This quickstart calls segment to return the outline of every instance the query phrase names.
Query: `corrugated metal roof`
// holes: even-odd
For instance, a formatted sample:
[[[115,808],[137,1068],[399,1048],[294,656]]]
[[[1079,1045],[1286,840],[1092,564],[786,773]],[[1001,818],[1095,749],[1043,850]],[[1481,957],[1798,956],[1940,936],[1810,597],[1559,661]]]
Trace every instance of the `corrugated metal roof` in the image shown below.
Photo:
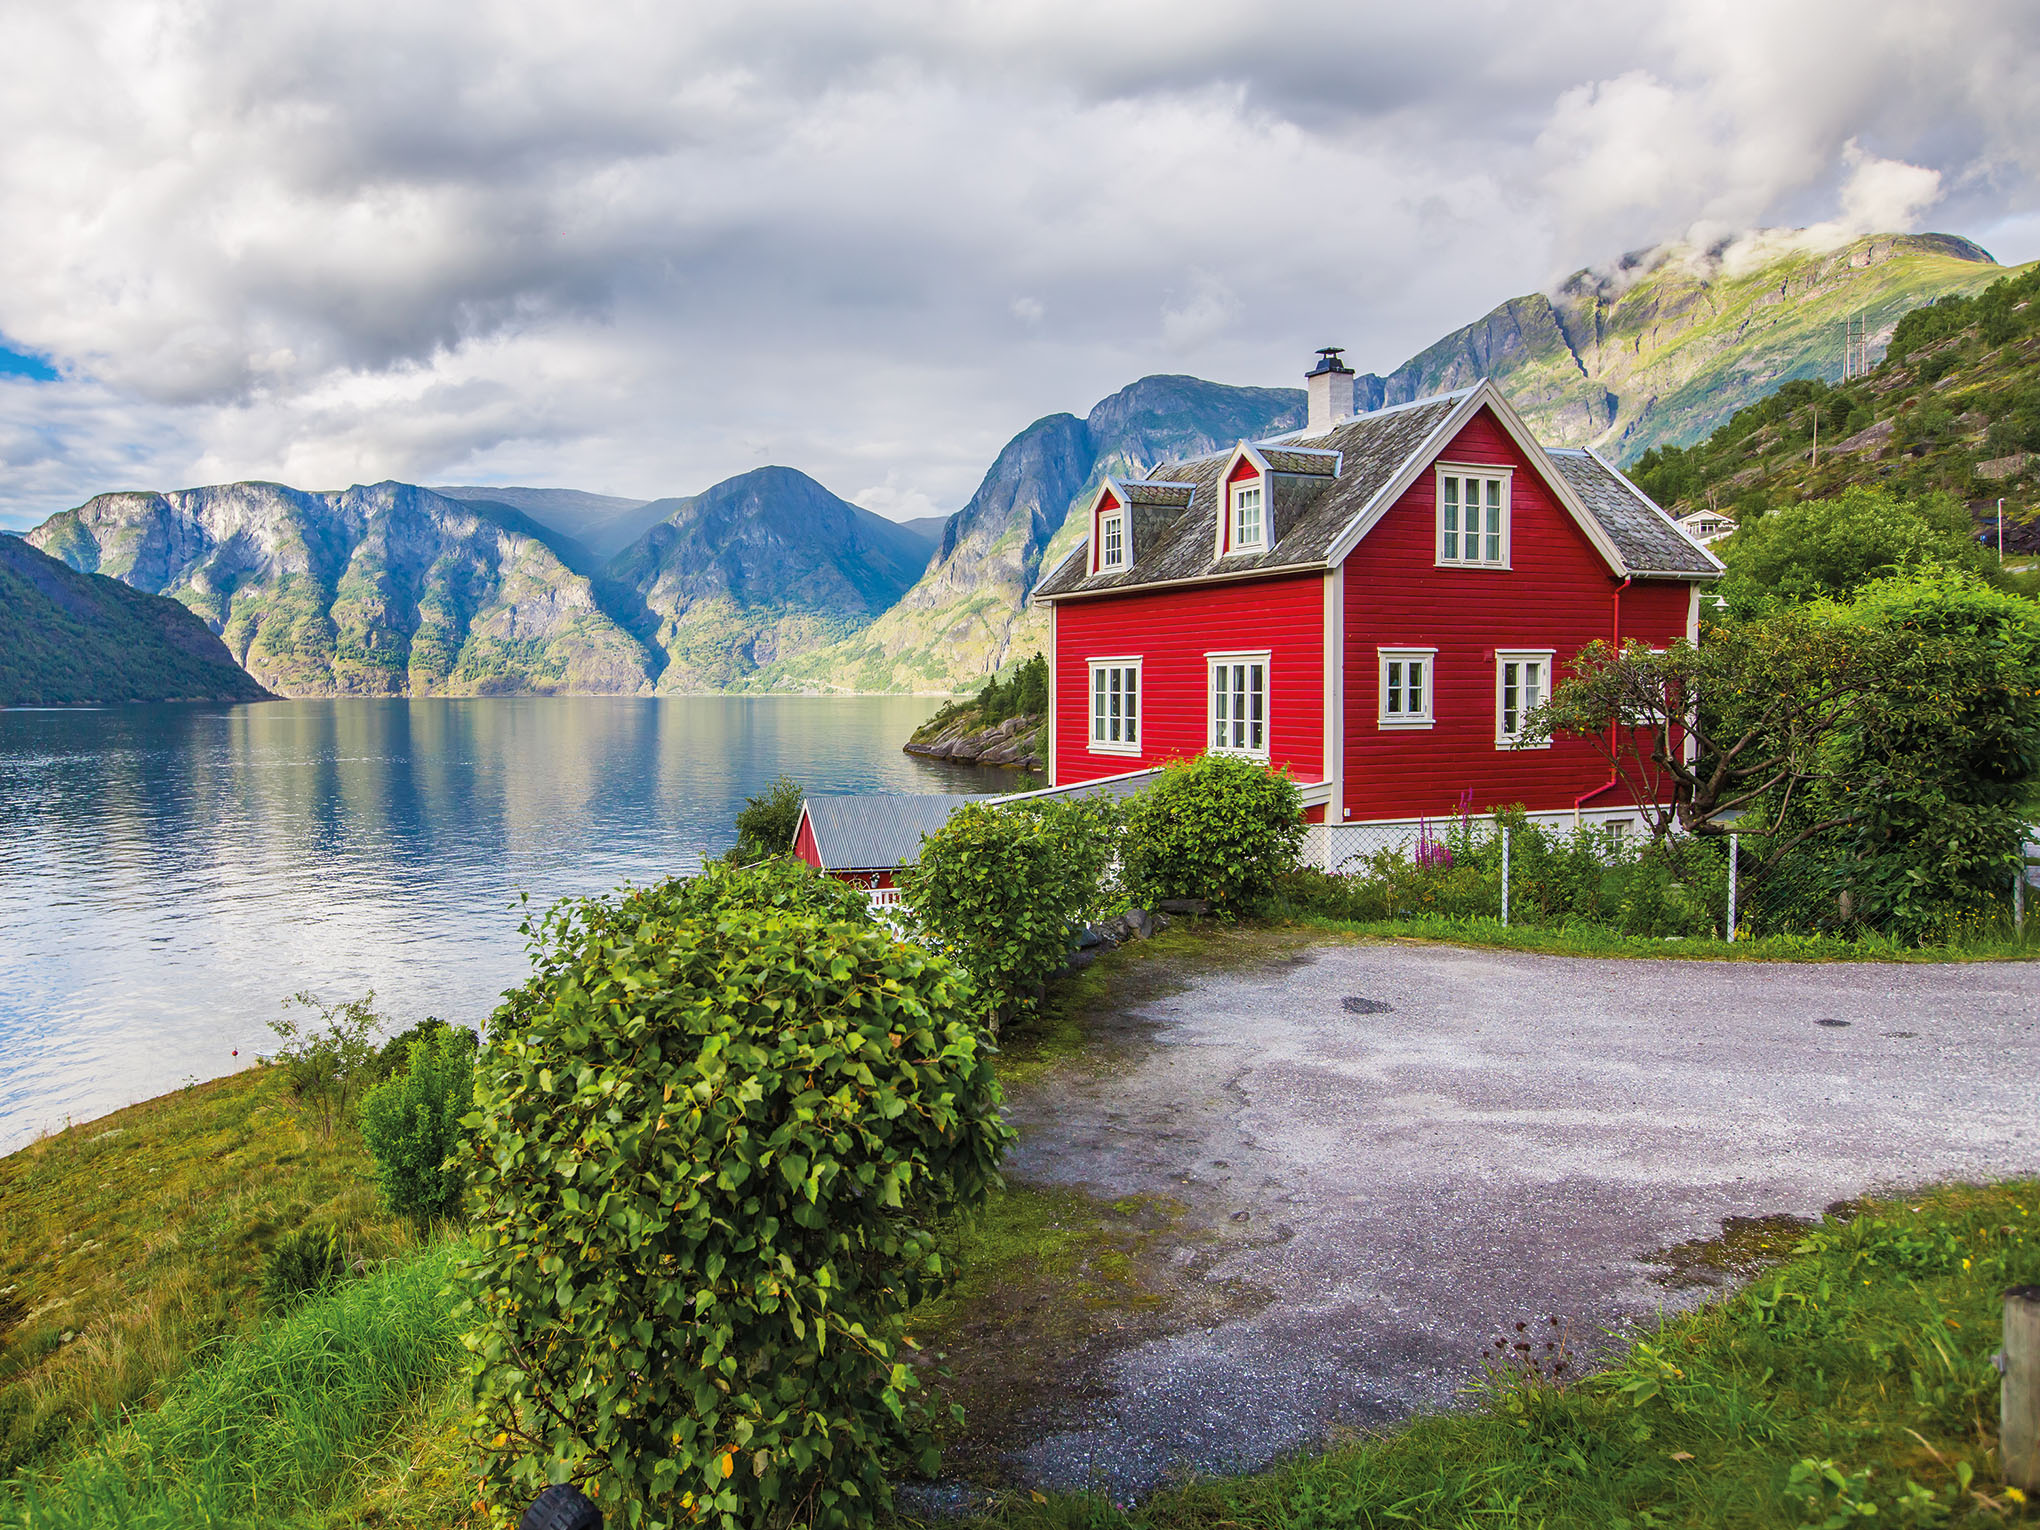
[[[972,801],[991,805],[1052,799],[1078,799],[1099,796],[1122,798],[1136,794],[1161,773],[1157,768],[1066,786],[1002,795],[933,794],[919,795],[839,795],[806,797],[804,809],[815,836],[822,869],[832,871],[891,869],[916,863],[923,838],[941,828],[957,807]]]
[[[1611,538],[1633,575],[1718,576],[1720,568],[1671,517],[1596,454],[1587,449],[1547,449],[1547,456]]]
[[[917,795],[869,795],[809,796],[804,809],[815,836],[822,869],[835,871],[890,868],[916,863],[922,838],[940,828],[959,805],[976,798],[961,794]]]

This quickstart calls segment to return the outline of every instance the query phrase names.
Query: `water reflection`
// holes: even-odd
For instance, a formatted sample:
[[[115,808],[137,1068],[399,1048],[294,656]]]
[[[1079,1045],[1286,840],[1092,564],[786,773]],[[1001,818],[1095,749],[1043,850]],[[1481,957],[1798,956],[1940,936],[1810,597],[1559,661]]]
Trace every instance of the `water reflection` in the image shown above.
[[[726,845],[741,800],[784,771],[814,791],[993,791],[1025,784],[1011,774],[912,760],[898,745],[937,703],[917,698],[712,698],[289,702],[229,708],[137,707],[85,712],[0,711],[0,1144],[231,1068],[263,1048],[280,999],[301,988],[338,998],[374,987],[387,1014],[403,1024],[429,1013],[477,1021],[524,969],[513,904],[520,892],[539,902],[688,870]]]

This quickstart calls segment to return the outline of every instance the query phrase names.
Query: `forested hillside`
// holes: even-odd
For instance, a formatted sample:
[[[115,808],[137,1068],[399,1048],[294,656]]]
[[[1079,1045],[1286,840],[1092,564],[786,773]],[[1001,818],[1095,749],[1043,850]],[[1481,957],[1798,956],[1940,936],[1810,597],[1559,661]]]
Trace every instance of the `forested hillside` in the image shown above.
[[[1950,297],[1907,314],[1896,326],[1884,359],[1866,375],[1846,383],[1796,379],[1746,409],[1691,448],[1665,447],[1646,452],[1629,470],[1639,484],[1676,514],[1711,505],[1747,522],[1783,502],[1828,497],[1851,484],[1881,487],[1908,498],[1941,491],[1971,505],[1981,527],[1994,530],[1996,500],[2005,499],[2008,551],[2040,551],[2034,513],[2040,506],[2040,302],[2040,267],[2029,267],[1972,297]]]
[[[269,694],[235,663],[225,647],[200,618],[175,601],[141,592],[115,579],[78,572],[14,536],[0,535],[0,706],[61,706],[171,700],[244,701],[266,699]]]

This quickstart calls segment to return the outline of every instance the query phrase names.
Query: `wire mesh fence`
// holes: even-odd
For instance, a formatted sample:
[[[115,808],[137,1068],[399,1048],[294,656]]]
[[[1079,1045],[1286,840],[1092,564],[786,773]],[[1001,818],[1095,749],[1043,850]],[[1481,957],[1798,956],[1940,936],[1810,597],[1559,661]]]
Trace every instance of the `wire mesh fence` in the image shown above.
[[[1307,891],[1325,912],[1358,920],[1489,918],[1516,925],[1590,924],[1624,934],[1670,938],[1749,939],[1782,936],[1826,937],[1851,941],[1878,936],[1908,944],[1956,942],[2023,931],[2027,889],[2040,889],[2040,843],[2027,842],[2018,876],[2006,875],[2003,886],[1974,889],[1965,905],[1924,910],[1907,905],[1903,889],[1879,883],[1880,869],[1840,835],[1782,847],[1750,835],[1675,836],[1657,844],[1620,821],[1575,826],[1535,821],[1518,815],[1394,823],[1330,825],[1312,831],[1307,854],[1317,880]]]

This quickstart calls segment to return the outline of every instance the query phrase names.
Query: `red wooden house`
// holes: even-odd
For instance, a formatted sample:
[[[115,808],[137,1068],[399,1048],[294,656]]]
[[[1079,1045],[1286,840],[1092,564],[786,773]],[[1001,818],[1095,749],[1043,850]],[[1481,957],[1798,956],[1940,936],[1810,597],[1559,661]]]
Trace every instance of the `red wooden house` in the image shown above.
[[[1088,536],[1035,589],[1051,612],[1051,780],[1059,786],[1220,749],[1291,771],[1317,824],[1406,823],[1522,802],[1537,816],[1628,821],[1635,809],[1588,741],[1522,742],[1522,719],[1590,640],[1697,638],[1700,591],[1722,565],[1606,460],[1590,450],[1543,448],[1491,382],[1354,416],[1352,373],[1328,350],[1310,377],[1310,423],[1301,431],[1102,483],[1088,509]]]

